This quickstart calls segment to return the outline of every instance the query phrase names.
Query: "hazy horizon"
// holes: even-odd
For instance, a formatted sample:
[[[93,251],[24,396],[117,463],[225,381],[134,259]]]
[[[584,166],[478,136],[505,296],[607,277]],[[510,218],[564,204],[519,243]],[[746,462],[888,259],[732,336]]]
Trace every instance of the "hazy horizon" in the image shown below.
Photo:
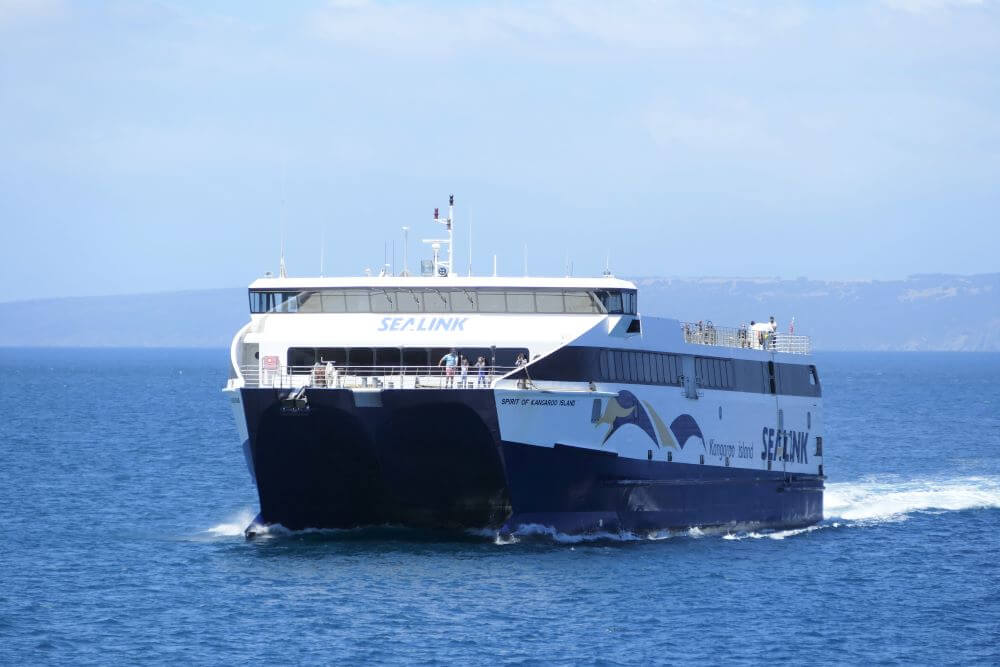
[[[851,278],[831,280],[801,276],[792,277],[786,276],[682,276],[660,275],[631,276],[615,274],[616,278],[637,282],[644,281],[678,281],[701,282],[720,281],[735,282],[739,281],[754,282],[783,282],[800,281],[839,284],[861,284],[902,282],[919,277],[973,278],[997,275],[999,271],[974,274],[917,273],[894,278]],[[251,281],[264,277],[262,273],[244,285],[220,285],[174,289],[169,288],[144,291],[72,294],[6,299],[0,299],[0,304],[11,304],[23,302],[66,299],[79,299],[140,296],[160,294],[164,295],[181,293],[247,289]],[[290,279],[301,278],[306,279],[319,277],[315,274],[309,275],[299,275],[289,272]],[[600,274],[586,275],[575,274],[575,277],[589,277],[600,278]],[[497,274],[501,277],[517,277],[521,274]],[[346,276],[329,274],[325,277],[337,278]],[[536,276],[550,275],[533,273]],[[472,274],[475,275],[493,275],[492,274]],[[550,274],[559,276],[564,274]]]

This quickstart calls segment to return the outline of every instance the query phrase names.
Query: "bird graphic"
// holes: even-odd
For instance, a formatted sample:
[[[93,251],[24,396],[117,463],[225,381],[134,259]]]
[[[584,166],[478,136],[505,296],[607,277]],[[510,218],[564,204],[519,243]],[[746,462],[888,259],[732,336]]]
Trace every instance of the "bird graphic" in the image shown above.
[[[621,427],[628,424],[636,425],[644,431],[659,446],[659,442],[649,415],[635,395],[626,390],[621,390],[616,397],[610,399],[603,413],[594,426],[605,424],[610,425],[602,441],[602,445]]]

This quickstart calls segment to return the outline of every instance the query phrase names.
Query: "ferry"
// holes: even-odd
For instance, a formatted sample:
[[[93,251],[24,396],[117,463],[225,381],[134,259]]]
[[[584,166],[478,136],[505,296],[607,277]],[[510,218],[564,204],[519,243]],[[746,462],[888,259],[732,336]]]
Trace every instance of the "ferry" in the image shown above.
[[[808,337],[756,327],[723,327],[643,315],[637,284],[610,275],[585,278],[461,276],[453,269],[453,197],[446,218],[435,210],[434,221],[447,227],[447,238],[429,240],[434,256],[421,262],[420,276],[383,270],[379,276],[298,278],[286,276],[283,257],[278,276],[267,275],[249,285],[249,321],[234,335],[230,350],[230,377],[224,390],[235,416],[246,462],[259,497],[259,514],[245,531],[249,538],[278,524],[288,530],[349,528],[382,525],[485,531],[508,535],[539,529],[564,533],[657,533],[695,528],[781,529],[807,526],[822,520],[824,484],[821,385]]]

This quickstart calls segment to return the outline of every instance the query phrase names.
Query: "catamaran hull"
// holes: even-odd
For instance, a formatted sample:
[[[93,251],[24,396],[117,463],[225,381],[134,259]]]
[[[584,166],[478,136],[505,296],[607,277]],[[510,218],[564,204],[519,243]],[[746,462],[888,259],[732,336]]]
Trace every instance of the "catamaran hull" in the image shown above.
[[[794,528],[822,520],[823,478],[819,475],[628,458],[605,451],[560,444],[541,446],[503,440],[498,422],[496,400],[493,390],[388,390],[369,392],[309,388],[298,402],[287,399],[288,390],[240,389],[246,421],[248,462],[259,492],[260,514],[255,524],[279,524],[290,530],[347,528],[388,524],[428,528],[491,529],[506,533],[534,525],[565,533],[629,531],[639,533],[697,527]]]

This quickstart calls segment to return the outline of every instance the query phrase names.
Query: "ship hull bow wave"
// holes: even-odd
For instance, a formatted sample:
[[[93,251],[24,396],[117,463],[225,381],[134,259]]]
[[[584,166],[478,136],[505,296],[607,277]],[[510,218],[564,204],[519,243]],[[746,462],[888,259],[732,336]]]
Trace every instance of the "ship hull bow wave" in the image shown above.
[[[822,519],[822,476],[790,475],[785,472],[629,458],[607,451],[561,443],[545,446],[502,439],[494,390],[384,390],[372,393],[333,389],[307,390],[292,401],[286,392],[259,388],[240,390],[248,426],[248,462],[256,480],[261,508],[255,527],[278,524],[287,529],[339,529],[388,524],[427,528],[490,530],[513,534],[524,526],[542,526],[563,533],[627,531],[637,533],[715,526],[790,528],[812,524]]]

